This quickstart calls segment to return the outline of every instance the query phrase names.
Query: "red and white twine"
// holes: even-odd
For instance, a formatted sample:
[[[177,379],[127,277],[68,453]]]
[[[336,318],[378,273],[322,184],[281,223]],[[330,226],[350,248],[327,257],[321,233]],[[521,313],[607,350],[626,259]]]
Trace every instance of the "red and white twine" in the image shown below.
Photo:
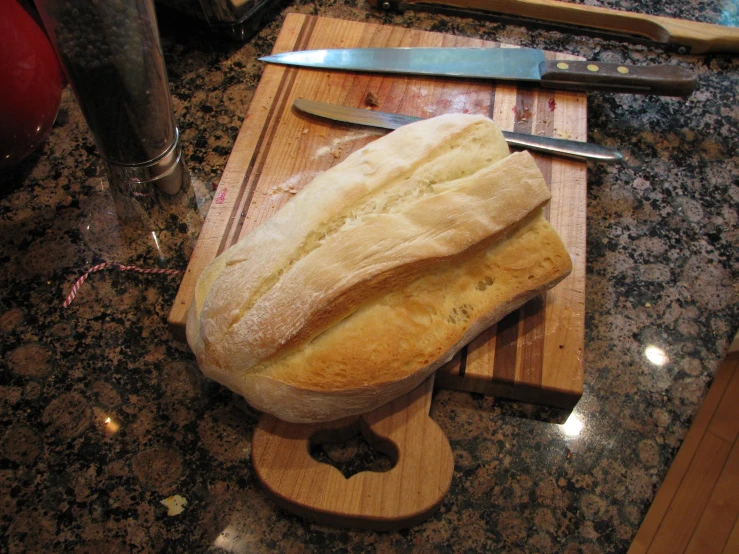
[[[87,270],[74,284],[71,290],[63,304],[64,308],[68,307],[74,299],[81,286],[87,279],[90,274],[99,271],[112,267],[116,267],[121,270],[126,271],[132,271],[145,274],[152,274],[175,275],[182,273],[182,271],[174,269],[147,268],[142,268],[132,265],[126,265],[115,262],[105,262],[96,265]]]

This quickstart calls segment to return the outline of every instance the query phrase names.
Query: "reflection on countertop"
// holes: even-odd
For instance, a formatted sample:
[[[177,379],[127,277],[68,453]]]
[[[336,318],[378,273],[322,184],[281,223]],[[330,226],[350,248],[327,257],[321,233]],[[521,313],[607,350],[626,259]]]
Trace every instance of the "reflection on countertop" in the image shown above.
[[[76,103],[67,90],[52,135],[40,151],[0,177],[0,329],[3,359],[0,388],[0,550],[11,552],[429,552],[625,552],[689,426],[739,323],[739,184],[739,59],[735,56],[680,56],[643,46],[467,19],[417,13],[385,14],[355,1],[295,1],[274,12],[254,38],[242,44],[209,34],[202,22],[184,20],[168,10],[160,14],[165,57],[192,188],[141,227],[119,225],[97,152]],[[436,516],[414,529],[393,533],[344,530],[313,524],[278,509],[262,492],[250,464],[251,436],[259,416],[241,399],[201,376],[187,347],[169,336],[165,319],[177,291],[178,277],[109,269],[90,275],[69,309],[60,306],[76,279],[89,267],[104,261],[184,270],[263,68],[256,58],[268,54],[288,10],[437,31],[565,52],[603,61],[629,63],[677,63],[695,69],[700,88],[688,99],[589,94],[589,140],[623,150],[625,164],[589,166],[585,375],[585,395],[571,414],[459,392],[437,391],[431,413],[451,441],[456,463],[452,487]],[[725,2],[641,3],[640,11],[716,22],[733,10]],[[600,5],[631,10],[633,3],[609,1]]]

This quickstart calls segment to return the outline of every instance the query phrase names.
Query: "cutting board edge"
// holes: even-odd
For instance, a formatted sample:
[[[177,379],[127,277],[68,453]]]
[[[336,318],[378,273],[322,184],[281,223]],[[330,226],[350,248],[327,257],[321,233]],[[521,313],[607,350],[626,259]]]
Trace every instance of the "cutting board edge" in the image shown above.
[[[436,385],[437,389],[482,394],[486,396],[498,397],[507,400],[566,410],[573,410],[584,394],[584,380],[580,379],[577,383],[572,383],[571,388],[567,389],[559,387],[535,386],[523,383],[511,383],[488,381],[467,378],[452,374],[440,372],[437,374]]]

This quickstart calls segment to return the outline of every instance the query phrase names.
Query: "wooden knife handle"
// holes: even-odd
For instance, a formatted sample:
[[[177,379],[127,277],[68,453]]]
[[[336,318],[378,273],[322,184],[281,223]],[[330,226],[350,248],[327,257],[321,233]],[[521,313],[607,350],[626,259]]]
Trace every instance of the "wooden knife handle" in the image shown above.
[[[696,87],[696,79],[692,72],[682,67],[674,65],[635,66],[589,61],[559,61],[547,60],[540,63],[541,85],[545,87],[572,90],[599,90],[615,92],[628,92],[669,96],[688,96]]]
[[[733,53],[739,52],[739,28],[730,27],[686,20],[623,11],[577,4],[555,0],[406,0],[400,1],[368,0],[372,6],[386,9],[394,5],[405,7],[416,5],[422,8],[424,4],[430,6],[445,6],[460,9],[487,11],[526,18],[628,34],[667,44],[675,44],[685,49],[685,53],[699,54],[720,52]]]

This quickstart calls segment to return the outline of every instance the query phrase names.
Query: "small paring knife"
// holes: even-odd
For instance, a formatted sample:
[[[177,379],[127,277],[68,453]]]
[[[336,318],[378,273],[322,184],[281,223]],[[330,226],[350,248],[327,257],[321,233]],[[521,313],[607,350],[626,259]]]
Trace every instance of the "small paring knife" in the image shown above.
[[[696,78],[688,69],[675,65],[632,66],[591,61],[566,61],[546,60],[543,50],[522,48],[401,47],[397,48],[360,48],[315,50],[287,52],[259,58],[265,62],[315,68],[403,74],[412,74],[525,82],[531,82],[547,88],[587,91],[602,91],[670,96],[687,96],[696,89]]]
[[[617,150],[589,143],[513,132],[503,131],[504,136],[508,144],[515,147],[581,160],[591,160],[609,163],[623,160],[623,155]],[[349,107],[297,98],[294,102],[295,108],[303,112],[332,120],[387,129],[396,129],[400,127],[424,119],[419,117]]]

